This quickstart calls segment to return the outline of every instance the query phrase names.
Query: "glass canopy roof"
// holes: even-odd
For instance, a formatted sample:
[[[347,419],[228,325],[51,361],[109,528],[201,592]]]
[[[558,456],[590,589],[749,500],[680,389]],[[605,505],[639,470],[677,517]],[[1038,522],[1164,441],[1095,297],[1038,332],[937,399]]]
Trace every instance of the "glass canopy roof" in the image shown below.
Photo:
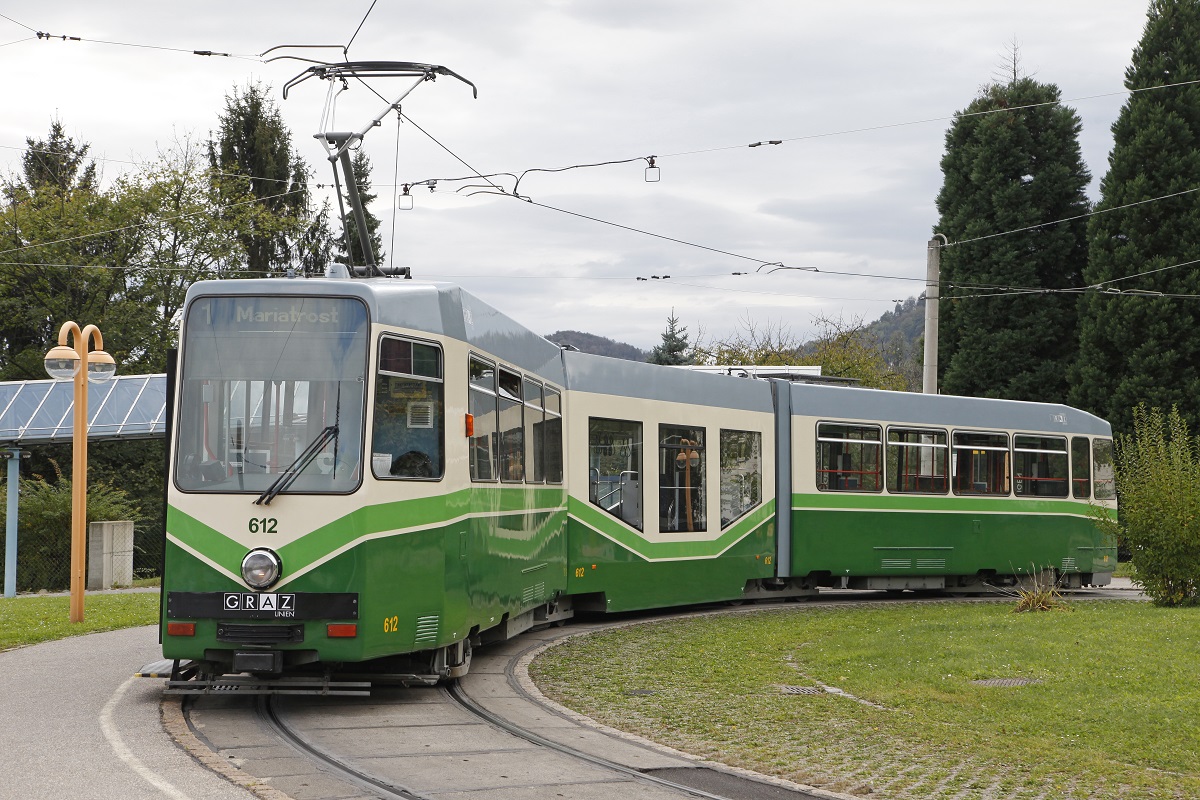
[[[89,440],[114,439],[158,438],[165,436],[166,375],[117,376],[106,383],[88,383]],[[0,382],[0,444],[20,445],[71,442],[73,433],[73,381],[36,380],[15,382]]]

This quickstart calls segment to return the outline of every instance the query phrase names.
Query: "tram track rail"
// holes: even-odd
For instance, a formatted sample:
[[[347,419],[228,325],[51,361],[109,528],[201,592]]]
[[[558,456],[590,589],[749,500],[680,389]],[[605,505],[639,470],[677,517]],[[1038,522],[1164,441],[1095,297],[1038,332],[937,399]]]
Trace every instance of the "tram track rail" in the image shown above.
[[[259,721],[277,737],[299,752],[307,759],[318,764],[322,771],[379,797],[383,800],[428,800],[427,796],[412,791],[389,780],[366,771],[349,760],[315,744],[303,736],[281,718],[273,696],[258,696],[256,700],[256,710]]]
[[[624,625],[716,613],[738,614],[771,609],[786,610],[786,604],[754,604],[735,608],[696,608],[619,620],[581,621],[565,628],[529,633],[505,643],[476,651],[476,669],[465,678],[440,687],[391,690],[380,688],[374,698],[220,695],[184,697],[180,708],[189,728],[208,749],[250,774],[243,784],[264,783],[279,791],[262,797],[316,800],[353,793],[391,800],[425,800],[444,793],[483,797],[507,785],[497,784],[496,778],[520,780],[533,797],[555,788],[567,798],[572,783],[612,783],[621,796],[638,797],[632,786],[644,786],[647,797],[696,797],[705,800],[800,800],[830,795],[805,793],[792,785],[767,782],[698,760],[668,757],[650,747],[595,728],[576,728],[574,736],[562,734],[570,716],[548,705],[523,678],[521,663],[559,639]],[[524,703],[555,724],[533,731],[504,710],[514,702]],[[821,605],[857,605],[900,602],[923,603],[931,600],[831,596],[814,602]],[[562,784],[542,783],[527,765],[553,762],[562,775]],[[299,792],[277,777],[305,772],[320,779],[301,783]],[[430,782],[430,759],[441,758],[442,783]],[[619,745],[614,759],[595,746],[603,738]],[[296,763],[286,768],[261,766],[280,762],[284,750]],[[343,789],[321,789],[320,782],[336,781]],[[587,750],[567,743],[571,740],[585,740]],[[208,717],[198,723],[192,719],[195,710]],[[487,773],[488,761],[505,766]],[[640,750],[645,759],[629,758],[630,751]],[[991,596],[975,600],[996,601],[1004,598]],[[223,731],[220,725],[231,725],[239,730]],[[258,741],[255,747],[243,747],[246,741]],[[275,744],[262,744],[265,733]],[[959,598],[931,602],[964,602]],[[407,713],[408,722],[396,722]]]
[[[525,729],[484,708],[469,697],[455,681],[442,689],[447,696],[460,707],[491,725],[537,746],[551,749],[575,759],[624,775],[639,782],[651,784],[679,792],[685,795],[710,800],[738,800],[746,795],[739,794],[715,794],[693,785],[669,779],[601,757],[583,751],[546,738]],[[766,794],[792,798],[801,798],[810,796],[766,784],[757,784],[755,797],[762,797]]]

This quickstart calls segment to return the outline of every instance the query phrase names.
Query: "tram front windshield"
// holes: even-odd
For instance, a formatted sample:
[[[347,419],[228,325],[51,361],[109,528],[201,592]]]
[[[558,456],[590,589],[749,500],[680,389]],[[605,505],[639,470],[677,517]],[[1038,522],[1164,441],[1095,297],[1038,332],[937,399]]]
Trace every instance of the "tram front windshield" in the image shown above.
[[[176,485],[185,492],[268,492],[286,472],[296,473],[285,486],[288,493],[340,493],[352,491],[361,481],[365,376],[367,365],[367,316],[364,304],[351,298],[275,297],[202,297],[191,303],[184,324],[175,474]]]

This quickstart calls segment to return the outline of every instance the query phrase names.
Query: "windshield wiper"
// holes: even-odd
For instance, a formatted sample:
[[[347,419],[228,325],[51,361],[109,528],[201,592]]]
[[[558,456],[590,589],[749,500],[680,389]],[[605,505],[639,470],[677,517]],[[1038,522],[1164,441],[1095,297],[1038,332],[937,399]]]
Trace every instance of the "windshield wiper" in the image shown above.
[[[260,505],[268,505],[279,494],[287,489],[299,475],[331,441],[337,437],[339,427],[335,424],[325,427],[312,442],[305,449],[253,503]]]

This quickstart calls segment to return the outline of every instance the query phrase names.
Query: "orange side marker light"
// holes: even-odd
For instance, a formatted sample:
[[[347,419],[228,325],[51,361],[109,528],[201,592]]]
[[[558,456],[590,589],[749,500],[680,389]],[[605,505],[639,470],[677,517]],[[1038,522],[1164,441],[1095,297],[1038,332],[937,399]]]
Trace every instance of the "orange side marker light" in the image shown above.
[[[196,624],[193,622],[168,622],[167,627],[167,634],[173,636],[195,636],[195,630]]]
[[[474,418],[473,414],[467,413],[465,416],[465,432],[467,437],[474,437]]]

